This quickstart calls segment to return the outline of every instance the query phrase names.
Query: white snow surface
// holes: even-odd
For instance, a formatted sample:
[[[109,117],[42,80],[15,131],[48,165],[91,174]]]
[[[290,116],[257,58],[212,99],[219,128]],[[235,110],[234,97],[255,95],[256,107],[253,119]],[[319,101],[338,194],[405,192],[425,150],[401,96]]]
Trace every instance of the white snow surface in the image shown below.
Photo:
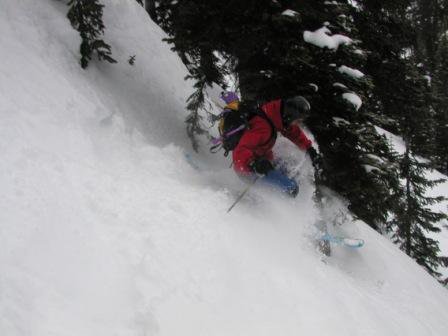
[[[79,68],[79,37],[65,17],[67,9],[64,2],[49,0],[0,0],[0,45],[2,57],[0,64],[0,148],[2,160],[0,170],[0,335],[77,335],[145,335],[444,335],[448,329],[448,292],[429,275],[391,243],[361,222],[341,217],[339,225],[329,229],[335,233],[364,239],[367,244],[360,250],[351,250],[335,245],[332,257],[324,259],[316,250],[310,238],[317,215],[312,200],[311,168],[304,155],[282,138],[276,149],[277,154],[286,158],[290,165],[301,167],[299,197],[293,201],[255,187],[229,215],[226,210],[244,186],[228,167],[229,163],[220,155],[209,155],[205,146],[202,154],[190,154],[196,169],[185,160],[185,154],[192,152],[184,128],[185,100],[192,91],[192,84],[183,80],[186,70],[167,44],[160,42],[164,35],[135,0],[107,1],[105,9],[106,41],[111,44],[116,65],[92,61],[87,70]],[[327,198],[324,218],[343,213],[345,202],[330,194]],[[126,62],[132,54],[137,56],[135,66]]]

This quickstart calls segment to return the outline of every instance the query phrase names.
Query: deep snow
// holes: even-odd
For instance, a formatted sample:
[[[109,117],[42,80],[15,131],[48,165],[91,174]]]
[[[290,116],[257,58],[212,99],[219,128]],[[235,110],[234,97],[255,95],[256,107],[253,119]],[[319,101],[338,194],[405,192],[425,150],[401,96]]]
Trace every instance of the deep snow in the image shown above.
[[[105,15],[107,30],[106,39],[112,46],[117,65],[92,62],[86,72],[77,65],[79,38],[65,17],[66,7],[62,1],[0,0],[0,44],[2,59],[0,63],[0,149],[2,161],[0,167],[0,335],[333,335],[444,335],[448,329],[448,293],[430,276],[386,239],[359,221],[351,221],[342,201],[331,194],[327,199],[325,217],[334,217],[338,223],[331,231],[363,238],[367,245],[358,251],[334,246],[332,258],[325,259],[317,252],[310,237],[317,214],[312,201],[311,167],[305,157],[284,140],[275,148],[292,166],[301,165],[301,193],[297,199],[289,200],[256,188],[229,214],[224,213],[243,187],[221,155],[209,155],[205,146],[202,154],[192,154],[184,128],[185,100],[192,91],[191,84],[183,80],[186,70],[167,44],[162,43],[163,32],[153,24],[135,0],[107,1]],[[132,54],[137,56],[135,67],[126,62]],[[189,153],[197,168],[192,167],[184,158]]]

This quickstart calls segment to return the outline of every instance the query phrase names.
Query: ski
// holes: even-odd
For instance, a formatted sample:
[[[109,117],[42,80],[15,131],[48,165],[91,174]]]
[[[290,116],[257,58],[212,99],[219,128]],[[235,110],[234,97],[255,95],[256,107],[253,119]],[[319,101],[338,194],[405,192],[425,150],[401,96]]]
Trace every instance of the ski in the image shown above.
[[[364,244],[364,239],[346,237],[336,236],[333,235],[328,233],[325,233],[324,235],[320,237],[319,241],[324,241],[335,244],[340,245],[351,248],[359,248],[363,246]]]

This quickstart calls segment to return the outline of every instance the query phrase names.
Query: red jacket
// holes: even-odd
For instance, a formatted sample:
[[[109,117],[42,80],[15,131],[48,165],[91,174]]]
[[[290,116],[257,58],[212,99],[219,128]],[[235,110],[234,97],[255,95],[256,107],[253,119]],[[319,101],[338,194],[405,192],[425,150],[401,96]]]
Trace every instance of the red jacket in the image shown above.
[[[275,138],[272,134],[272,129],[268,121],[258,116],[251,118],[249,123],[249,127],[244,133],[232,154],[235,172],[246,175],[252,171],[249,165],[254,159],[262,157],[272,161],[273,157],[272,149],[275,143]],[[286,129],[284,129],[280,113],[281,107],[281,100],[275,100],[262,105],[262,109],[265,113],[267,117],[271,120],[277,131],[297,145],[301,150],[306,150],[310,147],[312,143],[298,126],[293,125]]]

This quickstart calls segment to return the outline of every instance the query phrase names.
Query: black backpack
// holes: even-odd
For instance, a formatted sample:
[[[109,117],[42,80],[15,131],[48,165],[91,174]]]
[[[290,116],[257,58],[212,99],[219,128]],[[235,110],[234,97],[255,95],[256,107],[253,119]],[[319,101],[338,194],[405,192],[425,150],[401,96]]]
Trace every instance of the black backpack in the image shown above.
[[[220,121],[219,126],[220,138],[212,140],[213,145],[210,149],[211,152],[216,153],[221,148],[225,149],[224,156],[227,156],[229,152],[235,149],[244,133],[245,130],[249,128],[249,122],[253,117],[258,116],[262,118],[268,122],[271,128],[271,136],[266,143],[270,142],[273,138],[275,139],[277,135],[276,129],[272,121],[268,118],[264,112],[256,103],[250,102],[241,102],[239,105],[238,110],[226,109],[216,118]]]

